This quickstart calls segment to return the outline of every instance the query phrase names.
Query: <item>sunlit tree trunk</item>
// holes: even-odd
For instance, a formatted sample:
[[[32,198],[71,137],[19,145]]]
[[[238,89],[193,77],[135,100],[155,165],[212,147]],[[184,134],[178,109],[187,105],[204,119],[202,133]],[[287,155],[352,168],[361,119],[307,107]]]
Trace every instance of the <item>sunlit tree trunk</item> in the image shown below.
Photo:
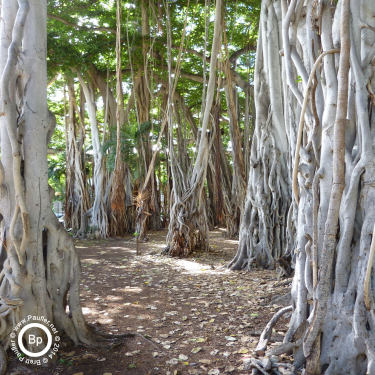
[[[368,0],[357,1],[341,0],[334,6],[331,1],[307,2],[279,0],[275,2],[263,1],[257,66],[256,75],[257,88],[263,86],[263,90],[256,89],[257,121],[252,148],[250,168],[254,170],[265,165],[276,148],[267,147],[268,138],[272,140],[271,131],[262,138],[258,136],[265,128],[271,130],[276,113],[272,95],[282,98],[284,104],[277,113],[278,127],[287,134],[286,154],[278,153],[278,162],[270,175],[274,176],[286,166],[286,172],[282,175],[287,191],[279,196],[279,208],[286,202],[289,217],[285,225],[289,235],[295,231],[293,246],[295,261],[295,274],[292,286],[293,311],[289,330],[285,339],[294,350],[295,368],[306,363],[306,374],[371,374],[375,372],[374,353],[374,283],[372,278],[375,246],[373,241],[375,216],[374,163],[374,82],[375,31],[373,17],[373,3]],[[259,220],[258,209],[250,170],[247,206],[241,231],[240,249],[233,267],[243,266],[247,252],[251,255],[255,248],[250,235]],[[280,189],[270,189],[267,195],[263,185],[264,206],[270,215],[275,210],[270,199],[274,190],[277,194]],[[271,62],[279,61],[276,51],[282,54],[282,62],[272,68],[265,58],[267,50],[272,51],[276,41],[277,45]],[[271,85],[279,84],[278,76],[283,76],[284,90],[271,90]],[[285,143],[279,130],[276,144],[279,149]],[[277,21],[265,22],[273,14],[277,15]],[[261,99],[265,96],[266,108],[261,107]],[[293,191],[293,203],[289,204],[291,187]],[[272,258],[268,257],[264,265],[270,266]],[[299,329],[299,340],[292,335]],[[268,70],[258,69],[262,63]],[[256,152],[263,146],[262,155]],[[283,353],[281,348],[272,352]],[[265,112],[269,108],[268,122]]]
[[[68,77],[67,81],[68,93],[68,116],[65,117],[66,125],[66,190],[65,209],[64,222],[66,228],[72,228],[74,235],[82,228],[86,227],[83,214],[91,207],[86,184],[85,167],[83,163],[84,147],[84,118],[81,110],[78,106],[75,95],[73,79]],[[78,125],[76,115],[80,115]]]
[[[255,69],[255,83],[254,92],[256,112],[256,122],[252,142],[246,202],[241,227],[239,248],[236,256],[229,266],[233,269],[250,269],[255,266],[260,266],[273,268],[278,257],[291,251],[291,244],[288,240],[288,231],[292,231],[290,216],[291,212],[291,186],[288,180],[290,176],[290,166],[289,145],[293,143],[294,128],[290,129],[289,117],[284,115],[285,107],[289,112],[289,103],[285,104],[284,97],[285,85],[283,81],[283,62],[279,52],[282,48],[281,37],[278,32],[282,21],[280,4],[267,1],[263,1],[260,22],[259,36]]]
[[[204,191],[204,184],[206,177],[209,158],[209,151],[214,140],[213,135],[214,125],[211,120],[211,111],[214,101],[216,81],[216,69],[217,57],[221,43],[221,37],[222,25],[221,21],[222,1],[218,0],[216,5],[213,40],[212,47],[210,65],[210,74],[207,89],[206,101],[201,128],[199,130],[197,145],[197,152],[193,168],[190,175],[185,176],[182,171],[175,156],[173,141],[172,100],[169,100],[169,144],[171,160],[171,168],[173,183],[173,189],[171,194],[170,207],[170,220],[169,229],[167,237],[167,247],[166,251],[173,256],[188,256],[197,246],[208,250],[209,243]],[[171,65],[171,53],[170,49],[171,43],[169,42],[168,49],[169,57],[168,61],[169,67],[169,92],[172,92]],[[169,27],[168,33],[168,37],[171,38],[171,31]],[[211,135],[210,140],[208,137],[208,131]]]
[[[93,175],[94,195],[92,207],[83,215],[88,223],[88,228],[84,228],[86,231],[91,232],[96,238],[106,238],[108,235],[108,220],[104,200],[105,187],[104,183],[105,177],[105,169],[103,160],[103,156],[101,152],[101,144],[98,123],[96,116],[96,105],[93,85],[90,81],[88,76],[84,77],[82,73],[76,69],[72,69],[76,74],[81,85],[85,96],[89,120],[90,120],[91,130],[91,139],[93,150],[93,156],[94,168]]]
[[[2,343],[1,349],[9,347],[11,331],[18,322],[29,315],[43,316],[55,324],[61,335],[65,332],[75,343],[95,344],[94,336],[84,322],[79,299],[80,264],[71,238],[60,224],[52,211],[48,184],[47,153],[48,135],[52,122],[47,110],[46,35],[47,1],[43,0],[26,1],[3,0],[1,10],[3,25],[1,29],[0,56],[1,86],[1,114],[0,213],[2,232],[2,242],[7,250],[7,258],[1,266],[0,281],[0,339]],[[38,349],[27,339],[29,350]],[[70,315],[66,313],[68,302]]]

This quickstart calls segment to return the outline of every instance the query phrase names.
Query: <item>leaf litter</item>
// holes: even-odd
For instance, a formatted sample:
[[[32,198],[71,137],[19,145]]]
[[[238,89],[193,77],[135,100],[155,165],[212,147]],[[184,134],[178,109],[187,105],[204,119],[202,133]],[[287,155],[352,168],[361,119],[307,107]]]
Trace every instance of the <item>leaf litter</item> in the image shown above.
[[[80,372],[101,375],[105,373],[122,374],[124,369],[130,374],[206,374],[211,375],[231,373],[244,375],[243,360],[253,354],[260,334],[271,317],[281,306],[270,304],[271,297],[285,295],[289,290],[289,285],[278,285],[275,271],[231,272],[223,267],[235,254],[234,240],[224,238],[220,231],[211,232],[211,244],[214,251],[205,255],[197,253],[190,259],[174,259],[158,255],[164,244],[166,232],[150,232],[151,241],[140,246],[143,255],[155,250],[156,254],[135,256],[135,244],[130,235],[124,238],[108,239],[104,247],[100,241],[92,241],[90,247],[82,240],[77,243],[82,265],[81,295],[86,320],[106,333],[119,333],[138,332],[141,336],[127,339],[123,345],[112,351],[82,350],[79,360],[73,360],[71,374]],[[273,341],[282,342],[288,320],[287,316],[276,325]],[[51,374],[39,368],[34,374]],[[96,360],[86,354],[99,355]],[[55,374],[66,374],[55,370]]]

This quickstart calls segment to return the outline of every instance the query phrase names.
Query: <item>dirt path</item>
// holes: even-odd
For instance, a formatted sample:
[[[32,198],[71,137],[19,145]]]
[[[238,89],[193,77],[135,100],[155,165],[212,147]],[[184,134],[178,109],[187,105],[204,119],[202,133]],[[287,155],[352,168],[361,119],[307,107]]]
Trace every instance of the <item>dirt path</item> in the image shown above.
[[[113,350],[101,351],[70,347],[59,351],[59,360],[53,368],[43,369],[21,365],[13,356],[8,373],[83,375],[155,374],[246,374],[242,366],[243,358],[251,354],[256,345],[260,333],[269,319],[280,306],[270,305],[271,296],[288,293],[288,286],[275,287],[276,275],[274,271],[230,272],[222,267],[233,257],[238,241],[225,239],[221,231],[211,232],[211,245],[214,251],[209,254],[197,254],[188,260],[176,259],[158,255],[165,245],[165,232],[150,232],[150,242],[141,245],[142,255],[137,256],[134,238],[129,237],[97,241],[89,240],[76,242],[82,265],[83,274],[81,285],[83,310],[87,320],[105,332],[114,334],[136,332],[141,335],[126,339],[123,346]],[[286,330],[285,319],[276,326],[274,341],[282,341],[282,335]]]

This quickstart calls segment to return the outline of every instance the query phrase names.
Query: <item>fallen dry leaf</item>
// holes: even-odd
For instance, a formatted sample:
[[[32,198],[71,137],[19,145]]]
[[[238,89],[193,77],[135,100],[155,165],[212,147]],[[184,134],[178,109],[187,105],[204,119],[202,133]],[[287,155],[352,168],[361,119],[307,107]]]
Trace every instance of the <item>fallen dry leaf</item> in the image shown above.
[[[193,348],[191,352],[195,354],[201,351],[203,349],[200,347],[196,347],[194,348]]]
[[[242,348],[239,349],[238,353],[241,354],[245,354],[249,352],[247,348],[242,347]]]
[[[211,365],[211,360],[207,359],[200,359],[199,362],[205,364],[209,365],[210,363]]]

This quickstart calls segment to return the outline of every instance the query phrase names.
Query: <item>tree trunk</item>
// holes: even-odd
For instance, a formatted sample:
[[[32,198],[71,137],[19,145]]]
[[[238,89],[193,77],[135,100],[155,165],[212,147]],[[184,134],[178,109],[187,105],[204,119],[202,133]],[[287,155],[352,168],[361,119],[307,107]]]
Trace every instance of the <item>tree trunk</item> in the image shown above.
[[[189,256],[196,246],[208,250],[209,246],[208,232],[205,202],[204,184],[206,177],[210,149],[214,140],[214,125],[211,121],[211,111],[214,100],[216,80],[216,69],[217,57],[221,42],[221,35],[222,27],[221,22],[222,0],[217,0],[216,5],[213,40],[210,63],[210,72],[205,106],[202,123],[198,136],[197,147],[197,153],[193,169],[190,176],[183,175],[176,158],[173,141],[172,110],[172,101],[171,94],[169,96],[169,143],[171,167],[173,183],[173,189],[170,204],[170,219],[166,251],[173,256]],[[168,34],[169,41],[168,45],[169,93],[173,92],[171,74],[171,32],[169,23]],[[169,22],[168,13],[167,11],[167,22]],[[210,132],[210,140],[207,133]]]
[[[71,69],[76,73],[83,90],[86,100],[87,108],[91,126],[91,139],[93,148],[94,168],[93,174],[94,196],[92,207],[83,215],[89,219],[89,226],[86,230],[92,233],[97,238],[106,238],[108,235],[108,221],[104,201],[104,194],[105,190],[104,185],[104,180],[105,174],[104,169],[103,156],[101,152],[101,143],[100,141],[98,124],[96,116],[96,109],[94,89],[88,78],[86,82],[81,72],[76,69]]]
[[[89,208],[90,202],[87,190],[86,181],[85,168],[83,163],[84,143],[84,119],[77,104],[74,89],[74,83],[72,78],[68,78],[67,82],[69,99],[68,104],[68,117],[65,118],[66,124],[66,189],[65,210],[64,221],[66,229],[72,228],[74,236],[81,228],[85,228],[84,218],[84,214]],[[80,120],[77,126],[76,113],[79,113]]]
[[[373,351],[375,339],[372,333],[375,326],[374,309],[374,283],[371,276],[374,263],[374,251],[375,191],[373,182],[375,177],[374,152],[374,80],[375,33],[371,0],[351,1],[339,0],[336,7],[329,1],[303,3],[297,0],[263,1],[259,38],[256,75],[256,90],[257,120],[252,149],[248,196],[241,232],[240,250],[232,266],[243,266],[243,248],[255,249],[248,229],[257,227],[259,219],[252,178],[255,169],[265,165],[276,146],[267,147],[271,132],[260,134],[272,126],[275,116],[274,98],[281,98],[284,104],[276,116],[280,123],[276,140],[278,148],[284,144],[281,130],[287,135],[285,153],[278,153],[278,163],[267,175],[276,176],[278,170],[285,171],[279,178],[286,182],[286,193],[281,194],[279,199],[289,213],[283,236],[280,230],[279,238],[289,238],[289,248],[293,245],[295,256],[295,274],[292,286],[293,311],[289,330],[284,341],[293,341],[295,368],[306,362],[305,374],[375,374]],[[272,66],[280,57],[266,58],[265,50],[272,51],[276,44],[275,52],[281,50],[283,65]],[[274,212],[274,205],[266,193],[264,203],[268,216]],[[268,121],[264,121],[267,106],[261,106],[265,94],[270,106]],[[280,75],[285,80],[283,90],[275,90],[276,85],[280,86]],[[272,14],[276,14],[278,21],[266,22]],[[301,340],[295,340],[294,334],[299,327]],[[292,186],[295,200],[290,203],[290,193]],[[266,152],[258,153],[261,145]],[[290,241],[295,229],[294,240]],[[273,90],[267,90],[273,84]]]
[[[250,166],[246,202],[240,232],[240,241],[237,255],[229,265],[233,270],[248,269],[259,266],[271,268],[275,267],[275,261],[282,255],[291,251],[291,243],[287,241],[288,233],[292,228],[288,227],[288,210],[291,204],[291,190],[288,182],[288,174],[290,163],[288,156],[289,149],[288,136],[288,124],[284,118],[284,107],[282,73],[283,64],[279,52],[282,48],[280,38],[276,31],[281,27],[281,11],[279,2],[263,1],[262,5],[255,71],[255,85],[254,92],[257,115],[251,150]]]
[[[115,167],[113,172],[113,176],[111,200],[110,234],[121,236],[127,232],[126,218],[125,193],[125,167],[123,159],[122,161],[121,140],[121,132],[122,122],[124,117],[123,112],[123,95],[122,88],[121,59],[121,29],[122,7],[122,0],[117,0],[117,13],[116,51],[116,74],[117,88],[116,86],[117,96],[116,123],[117,127],[116,136],[117,139],[116,148]]]
[[[226,79],[225,92],[229,118],[229,129],[231,144],[233,163],[233,176],[231,190],[228,195],[224,206],[227,225],[227,234],[229,237],[233,237],[238,234],[239,230],[240,221],[239,219],[243,211],[246,194],[245,167],[242,146],[241,135],[238,120],[238,107],[235,100],[237,97],[236,87],[232,81],[232,76],[230,66],[226,33],[224,30],[224,45],[227,58],[225,62],[224,61]]]
[[[3,347],[8,348],[10,344],[10,335],[15,325],[28,316],[43,316],[56,326],[60,335],[66,334],[76,343],[94,344],[95,339],[85,323],[81,309],[79,296],[80,274],[81,270],[79,260],[71,238],[59,223],[52,211],[48,184],[47,161],[47,149],[48,133],[53,122],[47,112],[46,36],[47,2],[43,0],[26,1],[2,0],[1,16],[4,21],[1,33],[0,71],[2,72],[1,85],[1,126],[0,201],[2,241],[7,251],[7,258],[1,266],[0,281],[0,337]],[[27,340],[28,349],[32,351],[41,350]],[[67,302],[69,306],[70,316],[66,312]]]

